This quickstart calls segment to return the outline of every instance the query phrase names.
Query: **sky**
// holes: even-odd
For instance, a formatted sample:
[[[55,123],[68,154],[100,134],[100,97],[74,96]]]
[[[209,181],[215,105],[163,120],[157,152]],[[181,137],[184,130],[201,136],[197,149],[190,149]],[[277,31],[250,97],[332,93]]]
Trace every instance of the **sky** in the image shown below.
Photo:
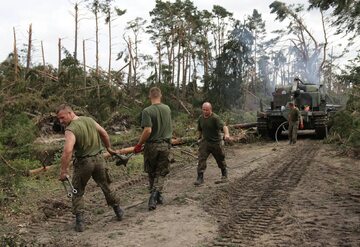
[[[41,40],[43,43],[46,63],[56,66],[58,54],[57,53],[58,39],[61,38],[63,46],[72,53],[74,49],[74,20],[73,13],[74,3],[81,1],[71,0],[12,0],[8,1],[2,1],[0,12],[0,61],[5,60],[8,55],[13,49],[13,29],[15,27],[18,51],[23,49],[28,39],[28,32],[29,24],[32,24],[32,37],[34,49],[32,60],[33,64],[37,64],[42,63],[41,52]],[[234,18],[242,20],[252,13],[253,9],[257,9],[262,15],[268,29],[277,29],[282,27],[286,24],[275,21],[275,14],[270,14],[270,10],[269,6],[274,0],[193,0],[194,5],[200,10],[206,9],[211,11],[213,5],[220,5],[230,12],[234,13]],[[124,28],[127,22],[138,17],[149,20],[150,16],[149,13],[155,6],[155,0],[116,0],[114,5],[121,9],[127,9],[126,14],[118,18],[113,24],[113,53],[112,57],[115,58],[117,53],[125,49],[125,43],[123,40]],[[86,40],[86,58],[89,65],[93,66],[95,62],[95,36],[94,19],[91,19],[92,16],[83,4],[80,8],[80,14],[82,19],[79,24],[78,59],[82,59],[82,40]],[[107,69],[108,57],[107,28],[102,18],[100,21],[100,66]],[[316,35],[321,35],[321,24],[319,14],[313,11],[304,16],[305,20]],[[285,3],[300,3],[307,4],[307,0],[286,0]],[[114,60],[113,67],[121,68],[124,62],[120,61],[116,62]],[[147,38],[143,37],[144,43],[146,43]]]

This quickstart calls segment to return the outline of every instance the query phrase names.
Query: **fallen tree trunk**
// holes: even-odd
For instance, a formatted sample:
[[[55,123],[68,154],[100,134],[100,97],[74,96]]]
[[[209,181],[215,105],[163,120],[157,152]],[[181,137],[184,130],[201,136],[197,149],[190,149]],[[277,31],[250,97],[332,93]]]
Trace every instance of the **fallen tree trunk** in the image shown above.
[[[34,175],[39,174],[39,173],[47,171],[57,166],[55,165],[51,165],[49,166],[45,166],[38,168],[30,170],[29,169],[26,173],[27,176],[31,176]]]
[[[246,129],[254,127],[258,126],[257,125],[257,123],[255,122],[251,123],[247,123],[237,124],[230,125],[227,127],[238,129]]]
[[[134,147],[132,146],[133,147],[128,147],[120,149],[115,150],[117,154],[129,154],[134,152]],[[110,153],[106,152],[103,154],[105,159],[111,157]]]
[[[186,137],[182,138],[175,138],[171,139],[171,145],[177,146],[175,145],[180,145],[188,143],[193,143],[197,142],[197,138],[193,137]],[[29,176],[32,176],[48,170],[56,166],[57,165],[52,165],[48,166],[45,166],[27,171],[27,173],[25,173]],[[127,147],[125,148],[117,149],[114,151],[118,154],[130,154],[134,152],[134,147]],[[103,155],[105,159],[109,159],[111,156],[109,152],[104,152]]]

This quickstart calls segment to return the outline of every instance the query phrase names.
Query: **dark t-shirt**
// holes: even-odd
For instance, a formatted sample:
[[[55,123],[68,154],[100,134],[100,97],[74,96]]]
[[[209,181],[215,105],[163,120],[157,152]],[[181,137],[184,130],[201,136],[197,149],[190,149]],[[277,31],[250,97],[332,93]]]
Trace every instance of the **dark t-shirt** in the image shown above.
[[[71,122],[66,128],[66,130],[71,131],[75,135],[76,141],[74,147],[75,153],[75,157],[81,157],[92,156],[97,154],[103,150],[101,139],[96,128],[95,122],[91,117],[80,116],[79,119],[73,120]]]
[[[170,141],[172,137],[172,133],[171,112],[170,107],[162,103],[158,104],[153,104],[145,108],[142,112],[141,127],[151,127],[152,131],[150,136],[147,141],[147,142]]]
[[[220,142],[221,140],[220,135],[220,131],[223,130],[224,124],[224,123],[217,114],[213,113],[210,117],[206,118],[205,118],[201,115],[198,120],[198,129],[202,134],[202,136],[206,141],[215,143],[216,142]]]
[[[300,114],[301,114],[298,108],[296,106],[294,109],[290,109],[289,114],[289,121],[293,122],[301,120],[300,119]]]

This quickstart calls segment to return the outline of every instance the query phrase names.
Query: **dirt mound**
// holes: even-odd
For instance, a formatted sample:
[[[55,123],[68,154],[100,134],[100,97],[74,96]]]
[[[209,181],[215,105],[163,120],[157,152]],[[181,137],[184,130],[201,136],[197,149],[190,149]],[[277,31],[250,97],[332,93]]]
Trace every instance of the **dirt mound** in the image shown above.
[[[63,202],[58,200],[49,199],[45,199],[41,202],[41,206],[39,208],[44,214],[46,218],[53,218],[61,216],[63,216],[65,212],[65,210],[69,210],[70,208],[68,205]]]

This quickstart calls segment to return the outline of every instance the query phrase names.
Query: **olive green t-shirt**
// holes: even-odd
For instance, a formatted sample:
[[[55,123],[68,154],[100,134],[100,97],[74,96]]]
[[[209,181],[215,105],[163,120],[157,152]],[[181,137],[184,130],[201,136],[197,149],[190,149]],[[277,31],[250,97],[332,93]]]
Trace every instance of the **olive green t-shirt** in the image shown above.
[[[300,112],[298,108],[296,106],[294,109],[290,109],[289,114],[289,121],[293,122],[301,120],[300,119]]]
[[[172,134],[171,112],[170,107],[162,103],[157,104],[153,104],[145,108],[142,112],[141,127],[145,128],[146,127],[151,127],[152,129],[150,136],[146,142],[157,142],[164,141],[171,142]]]
[[[224,123],[217,114],[213,113],[210,117],[206,118],[205,118],[201,115],[198,120],[198,129],[202,134],[202,136],[206,141],[215,143],[216,142],[220,142],[221,140],[220,135],[220,131],[223,130],[224,124]]]
[[[79,158],[88,156],[92,156],[97,154],[102,151],[103,147],[102,146],[101,140],[97,130],[96,129],[95,121],[89,117],[81,116],[77,119],[72,121],[66,128],[66,130],[71,131],[75,135],[76,141],[74,147],[75,153],[75,157]]]

